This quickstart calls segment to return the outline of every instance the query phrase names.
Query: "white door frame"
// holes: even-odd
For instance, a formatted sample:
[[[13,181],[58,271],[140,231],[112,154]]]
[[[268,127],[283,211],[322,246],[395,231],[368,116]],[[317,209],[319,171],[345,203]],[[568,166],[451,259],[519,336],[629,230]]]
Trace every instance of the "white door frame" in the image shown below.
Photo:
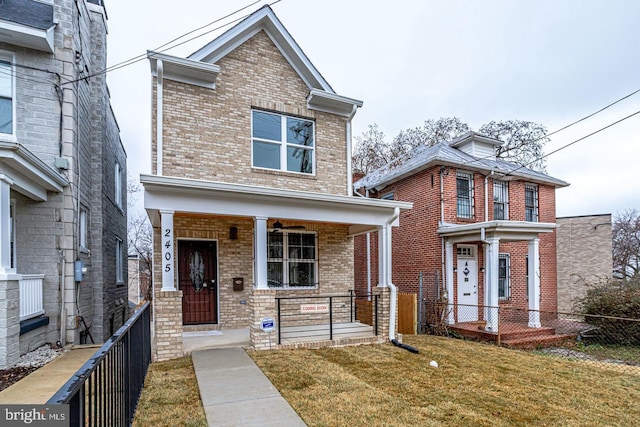
[[[457,272],[456,276],[457,280],[457,300],[458,304],[457,317],[458,322],[478,321],[478,312],[477,308],[478,302],[478,272],[477,245],[473,245],[457,244]],[[473,288],[465,287],[462,280],[463,276],[469,276]],[[465,270],[468,266],[464,264],[470,261],[474,261],[470,269],[465,275]],[[475,304],[476,308],[468,307]],[[460,252],[467,252],[466,254]]]

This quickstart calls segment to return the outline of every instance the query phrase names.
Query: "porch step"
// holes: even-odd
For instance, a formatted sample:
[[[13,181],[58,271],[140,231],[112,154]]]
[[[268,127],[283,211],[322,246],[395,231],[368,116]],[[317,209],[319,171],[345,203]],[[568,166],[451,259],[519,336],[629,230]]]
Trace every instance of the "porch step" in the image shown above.
[[[520,329],[516,331],[511,331],[507,330],[501,333],[501,341],[506,341],[514,339],[522,339],[538,337],[542,337],[555,334],[555,329],[550,327],[541,327],[539,328],[527,328],[526,330]]]
[[[319,325],[304,325],[298,326],[282,327],[281,332],[281,339],[282,343],[291,342],[307,341],[330,340],[330,331],[328,323]],[[333,340],[347,338],[356,338],[370,336],[374,335],[373,327],[359,322],[352,323],[333,324]]]
[[[501,340],[501,345],[509,348],[526,349],[532,349],[555,346],[556,345],[561,344],[567,341],[575,340],[576,335],[572,334],[555,334],[553,335],[523,337],[504,340]]]

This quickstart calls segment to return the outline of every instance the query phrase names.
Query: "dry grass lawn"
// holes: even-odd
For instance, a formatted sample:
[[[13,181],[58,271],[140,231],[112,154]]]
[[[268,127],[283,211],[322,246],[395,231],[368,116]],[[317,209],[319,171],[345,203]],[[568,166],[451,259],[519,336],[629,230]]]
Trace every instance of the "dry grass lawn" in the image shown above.
[[[333,349],[251,352],[251,356],[292,406],[309,426],[505,426],[524,425],[547,426],[631,426],[640,424],[640,370],[601,367],[582,362],[500,348],[490,345],[430,336],[409,336],[403,341],[421,350],[419,356],[391,345],[365,346]],[[438,369],[428,366],[431,359],[439,363]]]
[[[147,426],[159,427],[164,426],[207,426],[205,414],[201,401],[197,382],[192,362],[190,356],[169,361],[152,363],[149,368],[140,400],[137,408],[133,425],[138,427]]]

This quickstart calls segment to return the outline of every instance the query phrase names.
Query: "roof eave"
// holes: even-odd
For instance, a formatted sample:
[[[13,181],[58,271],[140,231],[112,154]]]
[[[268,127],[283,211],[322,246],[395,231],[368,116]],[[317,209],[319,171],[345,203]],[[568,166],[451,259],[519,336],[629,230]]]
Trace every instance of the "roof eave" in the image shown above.
[[[49,53],[54,53],[54,34],[55,24],[47,29],[40,29],[0,19],[0,41],[8,44],[20,46]]]
[[[362,101],[342,96],[321,90],[316,89],[312,89],[307,98],[307,108],[314,110],[321,111],[351,118],[356,108],[362,107],[363,103]]]
[[[216,65],[177,57],[153,51],[147,51],[147,57],[150,62],[152,76],[157,77],[158,60],[162,62],[163,78],[212,89],[215,89],[215,85],[217,77],[220,72],[220,67]]]

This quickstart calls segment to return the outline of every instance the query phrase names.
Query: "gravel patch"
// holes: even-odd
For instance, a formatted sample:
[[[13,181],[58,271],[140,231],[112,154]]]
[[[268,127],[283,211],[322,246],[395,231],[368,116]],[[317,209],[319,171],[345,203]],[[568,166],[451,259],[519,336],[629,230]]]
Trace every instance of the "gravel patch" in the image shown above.
[[[53,349],[46,345],[45,345],[20,357],[20,359],[11,367],[40,367],[50,362],[59,356],[63,353],[63,349]]]

